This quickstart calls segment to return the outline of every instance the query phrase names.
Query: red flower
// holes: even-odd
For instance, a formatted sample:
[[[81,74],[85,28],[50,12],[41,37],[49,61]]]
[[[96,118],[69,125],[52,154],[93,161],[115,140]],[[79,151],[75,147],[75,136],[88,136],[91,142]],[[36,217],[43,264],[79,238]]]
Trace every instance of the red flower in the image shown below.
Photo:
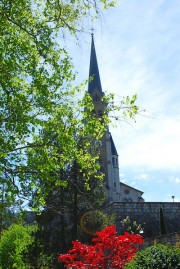
[[[100,232],[96,232],[96,237],[92,239],[93,245],[82,244],[78,241],[72,242],[73,248],[67,252],[69,254],[61,254],[57,259],[65,264],[66,268],[81,269],[104,269],[108,268],[117,269],[123,269],[126,262],[132,259],[134,255],[137,250],[137,245],[143,244],[143,238],[139,235],[124,233],[124,235],[117,235],[116,228],[112,225],[107,227]]]

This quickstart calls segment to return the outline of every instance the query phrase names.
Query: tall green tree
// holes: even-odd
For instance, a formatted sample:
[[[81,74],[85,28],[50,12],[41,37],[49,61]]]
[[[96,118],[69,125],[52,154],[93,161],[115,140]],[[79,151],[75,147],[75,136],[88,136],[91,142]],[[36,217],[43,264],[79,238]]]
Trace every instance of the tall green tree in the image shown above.
[[[82,128],[82,119],[78,119],[77,113],[82,104],[77,102],[77,98],[74,98],[77,90],[72,89],[71,84],[75,77],[72,70],[71,60],[64,48],[60,45],[61,41],[57,41],[57,37],[62,37],[61,30],[69,32],[74,35],[80,30],[79,26],[86,12],[90,13],[91,9],[96,8],[95,3],[79,1],[72,2],[37,0],[32,1],[28,0],[8,1],[0,1],[0,63],[0,141],[1,145],[0,154],[0,172],[1,184],[6,184],[6,196],[10,199],[14,199],[15,195],[19,195],[22,189],[29,191],[33,186],[33,182],[29,183],[29,175],[33,173],[39,173],[46,176],[54,167],[57,162],[57,157],[53,153],[49,154],[50,148],[50,144],[54,138],[55,132],[63,146],[61,152],[62,157],[58,158],[59,167],[64,166],[64,160],[71,159],[77,154],[81,157],[76,150],[76,141],[74,141],[74,134],[78,129]],[[28,169],[27,160],[27,154],[34,148],[42,149],[40,162],[35,161],[34,166]],[[43,129],[51,136],[38,139],[38,135]],[[98,1],[99,5],[106,7],[110,4],[106,1]],[[39,164],[42,160],[46,162],[46,170]]]
[[[93,107],[90,96],[87,94],[79,101],[77,95],[81,87],[72,87],[75,77],[71,60],[63,45],[62,39],[67,35],[77,35],[79,31],[85,31],[84,22],[87,14],[91,20],[97,18],[99,11],[115,4],[109,0],[87,1],[76,0],[72,1],[48,0],[0,0],[0,114],[0,184],[6,186],[6,200],[13,203],[17,196],[24,199],[29,199],[36,190],[36,206],[43,205],[52,185],[66,186],[66,181],[59,180],[59,171],[68,165],[72,166],[75,160],[82,171],[86,187],[88,187],[88,181],[91,176],[102,177],[96,173],[99,167],[97,162],[98,156],[92,154],[89,150],[92,140],[101,138],[109,119],[104,114],[104,121],[95,118],[92,113]],[[118,110],[126,103],[129,108],[128,113],[130,117],[137,113],[137,108],[134,103],[136,98],[124,100]],[[82,140],[80,149],[79,145],[79,136]],[[115,108],[110,104],[108,111]],[[82,138],[89,137],[89,140]]]

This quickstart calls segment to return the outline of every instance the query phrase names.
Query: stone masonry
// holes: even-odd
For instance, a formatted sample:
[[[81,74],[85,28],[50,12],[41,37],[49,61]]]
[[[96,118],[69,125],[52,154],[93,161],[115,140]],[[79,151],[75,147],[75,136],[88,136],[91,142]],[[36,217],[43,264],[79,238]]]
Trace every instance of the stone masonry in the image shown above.
[[[146,238],[158,236],[160,235],[160,207],[163,207],[163,212],[164,218],[168,233],[180,232],[180,203],[172,202],[118,202],[116,203],[112,203],[107,207],[105,211],[110,214],[115,213],[116,215],[116,222],[117,230],[120,231],[121,229],[121,221],[127,216],[129,216],[131,221],[136,220],[138,224],[141,224],[144,232],[144,237]]]

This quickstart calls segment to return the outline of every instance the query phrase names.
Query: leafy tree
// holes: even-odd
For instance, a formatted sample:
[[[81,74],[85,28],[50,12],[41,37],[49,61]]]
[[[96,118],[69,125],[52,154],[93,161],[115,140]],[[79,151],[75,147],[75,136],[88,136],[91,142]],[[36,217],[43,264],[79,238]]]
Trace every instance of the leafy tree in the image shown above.
[[[134,259],[128,263],[125,267],[127,269],[148,269],[146,268],[153,269],[161,268],[168,269],[179,269],[180,267],[180,249],[169,245],[166,246],[161,244],[156,244],[156,245],[149,247],[144,250],[142,250],[137,252]]]
[[[97,236],[91,241],[95,244],[89,245],[83,244],[78,241],[73,241],[73,249],[69,250],[67,254],[61,254],[58,259],[65,264],[66,268],[74,268],[78,269],[85,268],[89,269],[96,268],[105,268],[103,269],[109,268],[120,269],[124,268],[125,263],[133,258],[134,254],[137,250],[137,244],[142,244],[143,240],[141,236],[127,233],[117,236],[116,233],[115,227],[112,225],[99,232],[96,233]]]
[[[102,136],[109,119],[104,115],[104,121],[95,118],[92,113],[93,107],[91,97],[87,94],[81,99],[76,98],[82,86],[73,87],[75,76],[70,58],[63,45],[63,37],[68,34],[75,35],[84,29],[86,15],[93,20],[97,17],[101,9],[110,7],[114,3],[108,0],[90,1],[75,0],[70,2],[55,0],[0,0],[0,33],[1,37],[0,44],[0,134],[0,184],[4,184],[6,188],[6,198],[8,202],[14,203],[17,197],[29,200],[36,191],[34,207],[38,207],[43,204],[52,186],[66,186],[66,181],[59,180],[59,172],[68,166],[72,167],[74,162],[78,164],[83,174],[85,184],[88,189],[88,178],[96,175],[99,168],[97,161],[98,157],[91,155],[89,149],[93,139],[98,139]],[[121,110],[124,104],[128,106],[126,113],[130,118],[137,113],[138,109],[135,105],[135,95],[132,99],[128,98],[123,99],[121,104],[117,109]],[[107,111],[116,109],[110,102]],[[101,178],[102,174],[96,177]],[[104,100],[108,103],[109,99]],[[81,136],[81,144],[79,139]]]
[[[33,244],[34,240],[33,233],[36,231],[37,227],[35,226],[26,226],[22,224],[13,224],[6,230],[4,230],[0,239],[0,268],[3,269],[13,269],[11,268],[20,269],[26,269],[31,268],[30,266],[30,262],[26,258],[27,253],[28,255],[29,247]]]
[[[37,184],[31,180],[31,176],[34,172],[40,174],[43,179],[49,177],[49,173],[56,166],[56,170],[64,165],[65,159],[70,161],[76,156],[82,163],[82,152],[77,153],[76,146],[76,141],[74,141],[74,133],[82,128],[82,123],[86,115],[80,119],[77,118],[77,113],[82,106],[84,101],[87,106],[90,101],[87,96],[82,102],[77,103],[77,98],[73,97],[80,89],[72,89],[71,84],[74,79],[71,61],[67,53],[61,45],[57,42],[57,38],[60,34],[61,29],[70,31],[71,34],[76,34],[79,29],[83,17],[87,12],[91,13],[91,9],[95,8],[97,14],[98,10],[95,2],[76,1],[71,3],[56,1],[37,0],[29,1],[31,0],[5,1],[0,1],[0,33],[1,37],[0,44],[0,60],[1,64],[0,69],[0,139],[1,144],[0,155],[0,172],[1,184],[6,184],[6,198],[12,200],[24,190],[24,195],[26,198],[32,188],[38,187],[41,193],[41,183]],[[61,142],[62,149],[58,156],[53,154],[53,147],[52,143],[55,130]],[[27,154],[33,154],[33,150],[38,148],[41,155],[39,162],[33,159],[27,163]],[[38,134],[43,130],[49,133],[49,137],[39,138]],[[99,6],[107,7],[112,4],[105,1],[98,1]],[[46,161],[46,169],[41,164],[43,158],[43,165]],[[92,123],[91,128],[96,127],[94,124]],[[51,155],[48,153],[51,149]],[[87,132],[88,128],[83,132]]]

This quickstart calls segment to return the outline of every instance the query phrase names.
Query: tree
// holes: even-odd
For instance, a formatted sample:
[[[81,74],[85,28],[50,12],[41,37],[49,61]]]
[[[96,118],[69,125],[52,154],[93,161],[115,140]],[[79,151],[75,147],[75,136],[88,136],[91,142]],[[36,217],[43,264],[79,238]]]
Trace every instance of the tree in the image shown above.
[[[20,269],[26,269],[30,268],[30,262],[26,258],[27,253],[28,255],[29,247],[33,244],[34,240],[33,233],[37,230],[37,226],[26,226],[23,224],[13,224],[8,229],[4,231],[0,239],[0,268],[5,269],[13,269],[11,268]]]
[[[102,188],[102,182],[93,178],[89,180],[90,191],[85,188],[82,174],[81,174],[77,168],[76,175],[76,180],[74,180],[74,168],[71,170],[61,171],[60,175],[62,180],[64,177],[67,181],[67,187],[57,186],[52,186],[52,189],[46,199],[46,203],[41,215],[37,218],[40,228],[39,238],[44,246],[44,252],[48,255],[54,255],[55,259],[54,258],[52,268],[60,268],[57,264],[57,256],[59,252],[66,252],[71,246],[71,242],[76,239],[87,242],[92,238],[87,231],[87,226],[84,222],[84,217],[90,214],[93,215],[94,209],[101,208],[105,201],[106,196]],[[103,225],[108,225],[109,217],[99,211],[99,216],[96,215],[95,223],[100,219],[101,228],[99,225],[97,229],[103,228]],[[89,230],[94,230],[92,221],[91,223],[91,227],[89,226]],[[101,221],[103,215],[103,224]]]
[[[62,43],[65,34],[75,35],[84,29],[84,21],[87,14],[91,19],[95,19],[102,8],[107,8],[114,3],[108,0],[90,1],[75,0],[70,2],[55,0],[20,0],[16,1],[8,0],[1,0],[0,5],[0,63],[0,141],[1,145],[0,154],[0,183],[6,185],[6,199],[12,203],[16,200],[17,196],[24,199],[30,199],[35,190],[37,194],[33,205],[37,207],[44,204],[45,198],[53,185],[66,186],[66,181],[59,180],[59,172],[67,166],[73,166],[74,160],[78,164],[83,173],[84,181],[87,188],[89,178],[96,175],[99,167],[97,161],[99,156],[91,156],[89,149],[92,139],[98,139],[103,135],[108,119],[104,114],[104,121],[99,120],[92,115],[93,106],[90,96],[86,93],[84,98],[78,100],[77,95],[81,87],[73,87],[75,76],[70,58]],[[128,114],[131,118],[138,110],[134,103],[135,97],[131,100],[128,98],[121,103],[129,106]],[[79,148],[79,136],[83,142]],[[109,105],[108,111],[115,108]],[[89,140],[83,138],[88,136]],[[98,174],[98,178],[103,176]]]
[[[83,244],[78,241],[74,241],[72,250],[69,250],[67,254],[61,254],[58,259],[65,264],[66,268],[74,268],[78,269],[87,268],[87,269],[96,268],[108,269],[109,268],[120,269],[124,268],[125,263],[133,258],[134,254],[137,250],[137,244],[142,244],[143,240],[141,236],[127,233],[117,236],[116,231],[114,225],[107,227],[102,231],[96,233],[97,236],[91,240],[95,243],[92,245]]]
[[[160,217],[160,233],[161,235],[166,234],[168,233],[167,228],[165,222],[165,220],[163,212],[163,208],[161,206],[160,208],[160,213],[159,211]]]
[[[29,182],[32,173],[37,173],[41,174],[42,178],[49,177],[49,173],[55,167],[51,164],[56,162],[57,156],[53,156],[53,149],[51,156],[46,156],[49,152],[54,133],[61,134],[61,147],[63,144],[63,157],[59,156],[61,160],[59,167],[63,167],[65,159],[72,159],[72,156],[77,155],[76,144],[73,140],[75,131],[81,129],[83,119],[77,119],[77,112],[82,103],[72,99],[77,90],[71,89],[71,84],[74,79],[71,61],[67,53],[62,46],[58,45],[57,38],[61,29],[70,31],[71,34],[76,34],[79,29],[78,27],[85,13],[95,7],[95,3],[77,1],[74,3],[69,4],[65,2],[40,0],[19,0],[16,3],[10,0],[0,2],[0,30],[1,38],[0,45],[1,49],[0,58],[1,65],[0,70],[0,105],[1,109],[0,114],[0,127],[1,143],[0,160],[1,182],[7,186],[6,196],[13,201],[16,195],[20,195],[23,188],[29,195],[29,191],[34,188],[34,182]],[[46,164],[46,170],[39,163],[35,162],[32,168],[27,162],[27,155],[35,148],[41,149],[41,156]],[[51,130],[49,138],[39,139],[38,135],[43,129],[46,131]],[[106,1],[99,1],[98,4],[106,7],[111,4]],[[83,102],[89,102],[87,97]],[[68,152],[73,152],[70,158]],[[81,160],[80,152],[77,157]],[[40,183],[39,185],[39,191],[41,191]],[[59,128],[54,128],[58,124]]]

